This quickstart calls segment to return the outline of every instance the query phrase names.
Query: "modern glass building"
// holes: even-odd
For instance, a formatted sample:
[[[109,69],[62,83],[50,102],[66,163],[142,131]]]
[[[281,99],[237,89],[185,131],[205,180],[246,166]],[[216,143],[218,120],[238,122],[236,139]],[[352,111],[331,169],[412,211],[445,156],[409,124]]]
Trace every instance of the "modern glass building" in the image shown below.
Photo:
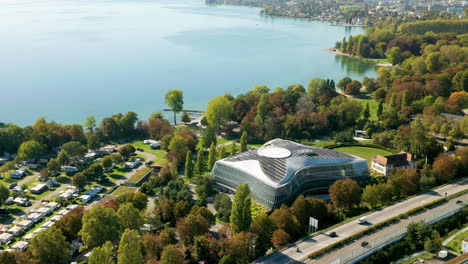
[[[368,165],[366,160],[352,155],[328,149],[314,148],[286,140],[276,139],[265,143],[261,148],[241,153],[234,156],[217,161],[212,171],[212,175],[217,189],[227,192],[233,192],[238,185],[245,183],[249,185],[253,198],[269,209],[278,208],[284,203],[293,202],[299,195],[309,192],[316,192],[327,191],[329,186],[338,179],[351,178],[361,182],[369,177]]]

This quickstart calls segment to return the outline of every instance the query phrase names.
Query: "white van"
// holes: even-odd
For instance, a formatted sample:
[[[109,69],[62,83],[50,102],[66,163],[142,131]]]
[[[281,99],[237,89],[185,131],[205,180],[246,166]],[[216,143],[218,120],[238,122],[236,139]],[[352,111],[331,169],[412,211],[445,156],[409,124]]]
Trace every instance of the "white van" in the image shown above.
[[[367,222],[367,217],[362,217],[358,219],[358,223],[361,224],[363,224]]]

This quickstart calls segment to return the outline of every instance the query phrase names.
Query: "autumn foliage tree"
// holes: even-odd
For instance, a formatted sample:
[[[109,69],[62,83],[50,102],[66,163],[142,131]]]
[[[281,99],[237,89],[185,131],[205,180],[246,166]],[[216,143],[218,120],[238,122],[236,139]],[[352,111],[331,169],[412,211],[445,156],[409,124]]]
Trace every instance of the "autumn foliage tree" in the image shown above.
[[[338,180],[330,186],[329,191],[330,197],[333,204],[335,208],[349,210],[355,206],[359,205],[361,198],[361,193],[359,184],[355,180],[349,179]]]

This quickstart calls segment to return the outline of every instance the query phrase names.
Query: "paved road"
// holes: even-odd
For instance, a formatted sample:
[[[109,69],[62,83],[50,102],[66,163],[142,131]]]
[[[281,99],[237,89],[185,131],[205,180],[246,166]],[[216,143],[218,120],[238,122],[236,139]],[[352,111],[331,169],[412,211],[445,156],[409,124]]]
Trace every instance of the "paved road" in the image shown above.
[[[305,263],[315,264],[330,263],[334,262],[341,257],[349,255],[355,252],[359,252],[364,249],[361,247],[361,243],[365,241],[370,242],[383,238],[387,235],[392,235],[397,231],[407,226],[412,222],[417,222],[428,218],[436,212],[456,206],[456,200],[468,201],[468,193],[442,205],[433,208],[404,219],[400,220],[399,222],[388,227],[380,230],[376,232],[362,237],[352,243],[331,252],[319,258],[314,259],[305,261]]]
[[[281,264],[303,262],[308,260],[308,255],[322,248],[361,231],[369,227],[368,226],[356,224],[356,220],[339,226],[329,231],[330,232],[334,231],[338,234],[339,238],[331,238],[325,235],[318,235],[298,241],[279,251],[266,256],[263,258],[257,260],[253,263],[283,263]],[[385,208],[367,215],[368,221],[372,224],[376,224],[393,217],[399,215],[412,209],[438,199],[442,198],[445,194],[450,195],[464,190],[468,188],[468,178],[464,178],[464,179],[448,185],[432,190],[399,203]],[[296,252],[296,244],[302,252]],[[335,258],[340,257],[337,254]]]

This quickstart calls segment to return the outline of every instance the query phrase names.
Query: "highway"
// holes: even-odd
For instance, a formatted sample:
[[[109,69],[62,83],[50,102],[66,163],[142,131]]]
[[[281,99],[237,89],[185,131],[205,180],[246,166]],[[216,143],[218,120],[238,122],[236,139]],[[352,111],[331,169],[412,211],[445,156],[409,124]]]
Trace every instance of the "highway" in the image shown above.
[[[327,232],[336,232],[338,237],[332,238],[324,234],[320,234],[297,241],[282,249],[257,260],[253,263],[279,263],[283,264],[290,263],[330,263],[339,258],[352,252],[356,247],[360,247],[360,243],[353,243],[332,252],[315,261],[309,261],[308,255],[322,248],[346,238],[352,235],[367,229],[370,225],[379,223],[415,208],[444,197],[446,192],[449,195],[455,194],[468,188],[468,177],[456,182],[424,193],[408,199],[396,204],[371,213],[367,215],[369,225],[359,225],[356,221],[352,221],[339,226]],[[420,220],[419,216],[450,205],[444,204],[423,213],[412,216],[407,219],[409,221],[401,221],[384,229],[365,237],[365,239],[371,239],[368,237],[381,237],[385,235],[382,231],[392,228],[401,228],[410,222]],[[463,200],[467,200],[468,194],[459,198]],[[300,253],[296,251],[296,245],[300,249]],[[362,240],[358,238],[358,242]]]

